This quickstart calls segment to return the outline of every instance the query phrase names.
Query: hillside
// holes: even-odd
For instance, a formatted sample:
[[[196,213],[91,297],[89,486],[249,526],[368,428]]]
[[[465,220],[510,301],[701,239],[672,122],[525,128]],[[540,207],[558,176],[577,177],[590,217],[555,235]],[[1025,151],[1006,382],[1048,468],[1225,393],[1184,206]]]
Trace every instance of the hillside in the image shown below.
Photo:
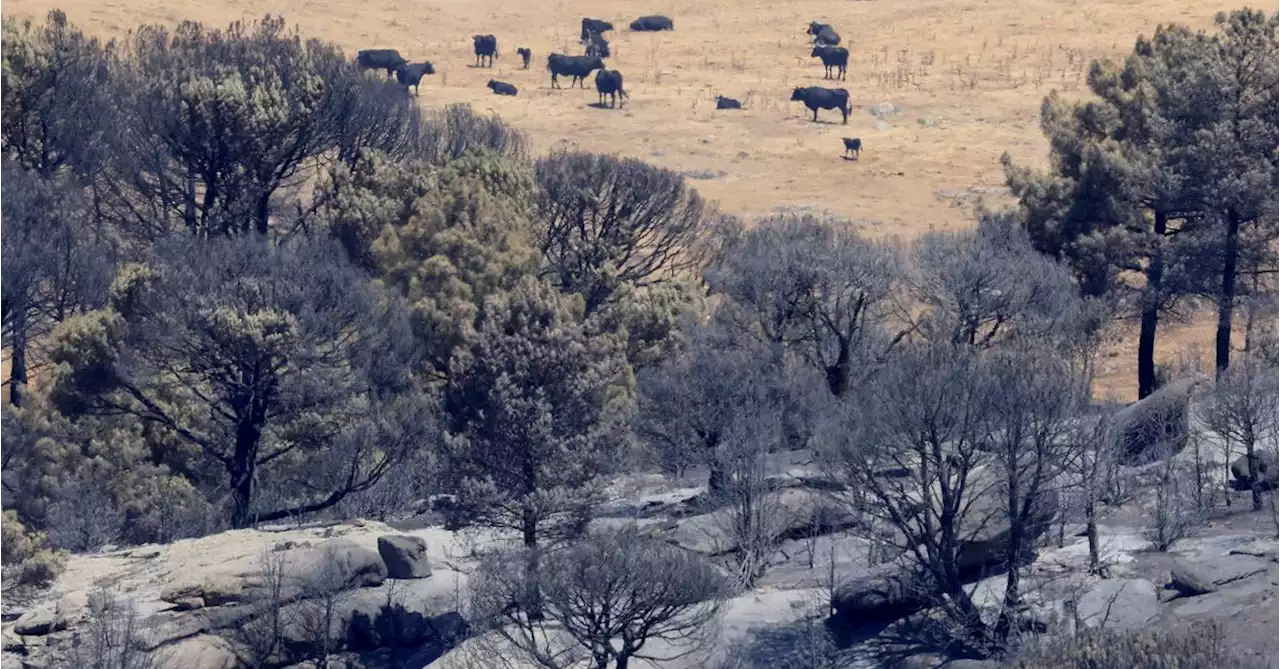
[[[110,2],[14,0],[5,5],[4,14],[40,18],[56,5],[85,30],[118,37],[141,23],[193,20],[220,26],[236,19],[279,13],[306,36],[334,41],[348,51],[378,47],[395,48],[412,61],[431,60],[438,72],[421,86],[421,105],[466,102],[498,114],[531,135],[539,152],[566,145],[633,156],[697,176],[696,186],[730,212],[753,217],[786,206],[825,208],[885,233],[910,235],[931,228],[967,227],[978,199],[998,200],[1004,189],[998,157],[1007,150],[1021,163],[1043,162],[1047,148],[1037,125],[1040,100],[1053,88],[1080,93],[1090,59],[1124,56],[1139,34],[1149,34],[1160,21],[1210,28],[1214,13],[1235,7],[1225,0],[1143,0],[1107,3],[1047,0],[914,0],[910,3],[742,0],[689,3],[660,0],[641,5],[613,0],[514,3],[495,0],[419,0],[372,5],[352,0],[306,1],[284,4],[259,0],[172,1],[114,0]],[[595,90],[552,91],[545,68],[547,52],[581,53],[577,40],[583,15],[613,21],[611,67],[622,71],[631,99],[622,112],[594,109]],[[821,62],[810,57],[805,28],[812,19],[833,24],[851,51],[847,82],[836,85],[849,89],[855,110],[845,128],[832,110],[811,123],[800,104],[787,101],[794,86],[823,85]],[[501,54],[492,70],[473,67],[472,34],[496,34]],[[640,14],[663,13],[675,19],[674,33],[630,33],[624,26]],[[841,160],[841,136],[862,137],[865,149],[859,162]],[[519,86],[517,98],[496,97],[483,85],[492,77]],[[714,110],[717,93],[743,100],[742,112]],[[516,46],[533,48],[531,70],[521,71]],[[880,119],[871,109],[887,102],[894,110]]]

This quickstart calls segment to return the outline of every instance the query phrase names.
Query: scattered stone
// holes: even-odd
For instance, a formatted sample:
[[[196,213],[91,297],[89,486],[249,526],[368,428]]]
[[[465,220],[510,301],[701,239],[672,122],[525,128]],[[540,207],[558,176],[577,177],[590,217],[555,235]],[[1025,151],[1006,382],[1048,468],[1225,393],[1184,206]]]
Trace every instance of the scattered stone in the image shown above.
[[[29,611],[16,621],[13,630],[18,634],[24,636],[41,636],[65,627],[60,628],[56,627],[59,620],[55,606],[48,604]]]
[[[1217,586],[1221,586],[1236,581],[1267,571],[1270,567],[1270,563],[1263,559],[1248,555],[1237,554],[1218,557],[1201,563],[1206,576]]]
[[[1115,423],[1119,429],[1122,463],[1128,465],[1146,464],[1177,453],[1185,448],[1189,431],[1187,411],[1191,395],[1203,386],[1204,379],[1197,376],[1171,382],[1147,397],[1130,405],[1116,414]]]
[[[155,654],[158,661],[156,669],[237,669],[243,666],[232,645],[221,637],[209,634],[202,634],[183,639]]]
[[[161,600],[172,604],[187,603],[194,599],[200,600],[203,606],[221,606],[246,600],[244,579],[228,574],[214,573],[201,575],[188,575],[165,586],[160,595]]]
[[[201,609],[205,606],[203,599],[196,597],[192,597],[190,598],[180,599],[171,603],[174,603],[173,611],[189,611]]]
[[[879,121],[875,123],[874,128],[878,131],[884,131],[890,128],[890,126],[887,122]]]
[[[378,551],[386,567],[388,577],[398,579],[407,579],[426,578],[432,574],[427,557],[427,544],[421,537],[401,535],[387,535],[377,538]]]
[[[1256,450],[1252,457],[1258,474],[1259,487],[1263,490],[1275,490],[1280,482],[1280,464],[1275,453],[1267,450]],[[1252,489],[1252,479],[1249,472],[1249,456],[1243,454],[1231,464],[1231,471],[1234,487],[1242,491]]]
[[[1250,556],[1277,561],[1278,551],[1278,547],[1277,542],[1273,540],[1260,539],[1250,543],[1230,550],[1229,555],[1243,555]]]
[[[1134,629],[1143,627],[1156,618],[1159,612],[1156,587],[1150,581],[1143,579],[1107,579],[1098,582],[1076,602],[1076,610],[1080,619],[1086,626],[1113,629]]]
[[[891,103],[887,102],[882,102],[870,107],[870,113],[878,118],[884,119],[901,113],[900,110]]]
[[[1184,560],[1176,560],[1171,570],[1170,587],[1181,595],[1188,596],[1196,596],[1216,591],[1217,587],[1212,578],[1197,566]]]

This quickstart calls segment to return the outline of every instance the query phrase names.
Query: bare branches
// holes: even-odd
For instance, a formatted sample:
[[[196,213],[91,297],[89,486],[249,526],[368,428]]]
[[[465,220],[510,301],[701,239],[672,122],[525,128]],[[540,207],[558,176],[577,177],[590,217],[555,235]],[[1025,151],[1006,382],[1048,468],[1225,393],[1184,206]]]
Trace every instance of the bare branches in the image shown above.
[[[895,246],[862,238],[850,222],[803,216],[780,215],[762,221],[733,240],[727,241],[722,259],[706,273],[711,288],[734,302],[720,314],[750,335],[774,343],[786,344],[826,376],[831,393],[840,396],[859,382],[869,365],[874,365],[898,340],[883,329],[894,308],[892,297],[904,271]]]
[[[549,266],[547,273],[553,276],[563,291],[584,295],[588,314],[594,312],[609,301],[614,292],[624,283],[641,287],[673,278],[681,273],[699,267],[710,220],[710,208],[696,191],[687,187],[682,175],[635,160],[581,152],[555,153],[538,161],[535,168],[540,191],[538,202],[539,246]]]
[[[540,558],[537,579],[544,614],[552,621],[545,624],[529,619],[526,599],[528,573],[520,566],[530,564],[527,558],[509,555],[490,558],[478,572],[472,600],[476,614],[494,626],[495,632],[543,668],[560,669],[584,653],[600,669],[612,666],[624,669],[631,658],[666,662],[704,649],[728,585],[723,575],[701,557],[683,549],[640,536],[632,529],[614,533],[594,534],[578,544],[547,552]]]

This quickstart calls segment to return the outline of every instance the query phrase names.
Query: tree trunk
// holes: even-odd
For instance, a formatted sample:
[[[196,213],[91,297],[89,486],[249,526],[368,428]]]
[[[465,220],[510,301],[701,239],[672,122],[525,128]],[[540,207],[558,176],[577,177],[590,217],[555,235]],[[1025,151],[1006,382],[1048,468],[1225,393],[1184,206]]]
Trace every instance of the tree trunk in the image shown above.
[[[1250,480],[1250,485],[1252,501],[1252,507],[1254,511],[1259,511],[1263,509],[1262,493],[1259,478],[1258,463],[1254,456],[1255,450],[1253,441],[1251,438],[1246,444],[1246,458]]]
[[[1086,521],[1086,533],[1088,542],[1089,560],[1089,569],[1090,573],[1097,574],[1101,568],[1099,545],[1098,530],[1096,518],[1096,503],[1091,499],[1086,501],[1085,507]]]
[[[826,369],[827,380],[830,392],[836,397],[843,397],[848,388],[850,359],[849,343],[842,338],[840,342],[837,360]]]
[[[22,407],[24,400],[24,395],[28,385],[27,343],[26,305],[21,305],[14,310],[15,321],[13,331],[10,377],[8,381],[9,387],[9,404],[14,407]]]
[[[1164,237],[1167,231],[1167,216],[1162,212],[1156,210],[1154,227],[1155,239],[1155,246],[1152,251],[1146,273],[1147,283],[1141,313],[1138,352],[1138,399],[1140,400],[1150,395],[1156,388],[1156,379],[1154,357],[1156,338],[1162,295],[1164,272],[1163,251]]]
[[[241,409],[242,413],[236,431],[236,445],[234,455],[229,467],[233,505],[231,522],[234,529],[243,529],[251,526],[254,521],[252,514],[258,448],[261,437],[261,423],[260,416],[265,416],[265,407],[259,402],[251,400]]]
[[[527,505],[522,511],[521,527],[523,543],[528,557],[527,570],[525,610],[529,620],[543,620],[543,614],[541,603],[540,589],[538,583],[539,558],[537,548],[538,539],[536,510]]]
[[[259,196],[256,208],[255,222],[257,232],[262,235],[267,235],[269,231],[270,191]]]
[[[1240,224],[1234,212],[1229,212],[1224,251],[1220,291],[1218,297],[1218,316],[1215,340],[1215,364],[1216,376],[1220,376],[1228,368],[1231,349],[1231,329],[1234,314],[1239,247],[1239,234]]]

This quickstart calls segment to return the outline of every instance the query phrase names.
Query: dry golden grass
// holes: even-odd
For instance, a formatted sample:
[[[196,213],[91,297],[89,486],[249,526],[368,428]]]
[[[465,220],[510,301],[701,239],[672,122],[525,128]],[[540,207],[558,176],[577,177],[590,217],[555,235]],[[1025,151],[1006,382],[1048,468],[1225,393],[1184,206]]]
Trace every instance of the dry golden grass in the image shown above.
[[[865,222],[873,233],[912,236],[924,230],[970,226],[976,202],[1001,203],[1005,195],[998,157],[1007,150],[1021,163],[1043,164],[1047,146],[1038,128],[1039,101],[1053,88],[1082,95],[1089,60],[1101,57],[1123,58],[1139,34],[1148,34],[1162,21],[1209,28],[1214,13],[1237,6],[1226,0],[1119,0],[1102,4],[1067,0],[913,0],[906,2],[835,0],[701,0],[695,3],[655,0],[642,5],[614,0],[560,0],[540,3],[517,0],[321,1],[195,0],[9,0],[3,13],[40,19],[55,6],[65,10],[73,22],[99,35],[119,36],[141,23],[175,24],[185,18],[217,25],[279,13],[306,35],[334,41],[352,53],[359,48],[394,47],[411,60],[431,60],[438,72],[421,86],[421,105],[467,102],[493,112],[528,132],[540,152],[564,145],[639,157],[658,165],[698,175],[695,186],[729,212],[753,217],[783,207],[813,207]],[[613,21],[611,67],[622,71],[631,100],[620,110],[596,109],[594,89],[551,91],[545,65],[547,52],[581,53],[577,39],[583,15]],[[851,53],[847,82],[824,84],[821,62],[810,58],[805,28],[812,19],[834,24]],[[801,105],[787,101],[793,87],[812,85],[847,87],[855,108],[846,127],[834,111],[821,112],[815,125]],[[501,54],[493,69],[473,68],[472,33],[495,33]],[[634,17],[652,13],[668,14],[675,21],[675,32],[633,34],[625,28]],[[865,148],[859,161],[842,160],[841,136],[861,137]],[[483,84],[493,77],[519,86],[519,98],[495,97]],[[744,111],[715,111],[716,93],[744,100]],[[901,112],[881,120],[869,110],[885,101]],[[530,70],[521,70],[516,46],[534,49]],[[1124,362],[1120,395],[1134,384]],[[1172,331],[1163,343],[1171,351],[1183,337]],[[1194,341],[1212,342],[1198,331]]]

